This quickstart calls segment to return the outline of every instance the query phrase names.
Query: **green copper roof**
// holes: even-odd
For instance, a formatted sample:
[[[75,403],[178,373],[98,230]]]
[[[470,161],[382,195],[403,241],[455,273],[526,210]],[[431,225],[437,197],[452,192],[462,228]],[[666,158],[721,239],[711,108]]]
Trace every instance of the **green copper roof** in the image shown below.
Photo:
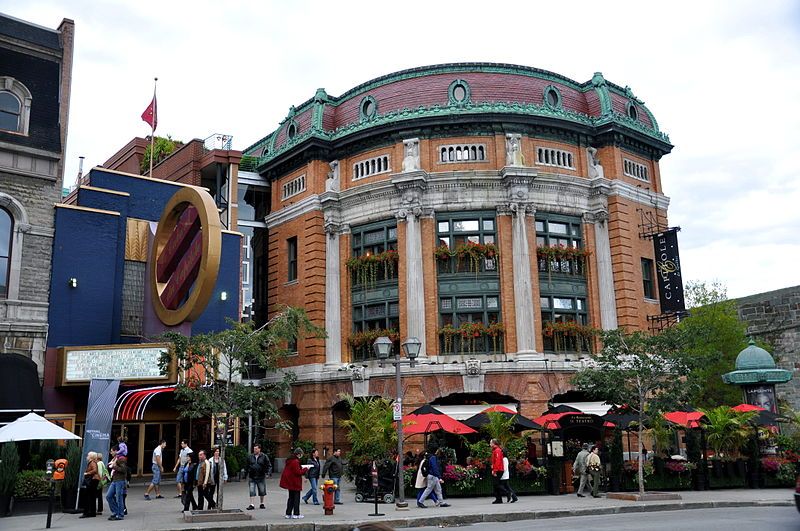
[[[764,349],[757,346],[752,338],[749,345],[738,354],[735,364],[735,370],[722,376],[724,383],[741,385],[759,383],[783,383],[789,381],[792,376],[791,372],[782,369],[778,369],[772,355]]]

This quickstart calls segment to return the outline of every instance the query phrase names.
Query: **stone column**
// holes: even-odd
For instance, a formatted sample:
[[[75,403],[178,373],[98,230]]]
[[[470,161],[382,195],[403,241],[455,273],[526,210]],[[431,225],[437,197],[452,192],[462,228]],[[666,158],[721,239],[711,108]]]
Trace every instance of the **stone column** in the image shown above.
[[[399,220],[404,219],[406,223],[406,245],[405,250],[406,272],[406,310],[408,337],[416,337],[421,343],[419,358],[427,358],[425,324],[425,299],[422,260],[422,253],[421,230],[419,218],[421,212],[418,207],[409,211],[402,211],[398,214]]]
[[[511,203],[509,207],[513,216],[512,227],[512,253],[513,279],[516,315],[517,345],[517,360],[524,361],[536,358],[535,343],[534,312],[531,275],[530,256],[527,233],[528,210],[534,208],[518,203]]]
[[[326,361],[325,366],[332,368],[338,368],[342,364],[341,349],[341,292],[340,279],[341,269],[339,239],[339,226],[326,218],[325,228],[326,236],[326,267],[325,300],[325,326],[327,334],[325,345]]]
[[[610,330],[618,328],[615,292],[607,219],[609,214],[603,210],[594,214],[595,254],[597,265],[597,279],[599,291],[600,313],[601,327],[605,330]]]

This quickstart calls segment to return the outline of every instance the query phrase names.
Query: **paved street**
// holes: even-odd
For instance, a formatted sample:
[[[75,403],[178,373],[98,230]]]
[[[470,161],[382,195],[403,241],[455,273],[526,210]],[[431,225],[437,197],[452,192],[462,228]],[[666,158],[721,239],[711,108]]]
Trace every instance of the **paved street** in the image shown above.
[[[469,531],[522,531],[542,529],[553,530],[570,530],[583,529],[595,531],[609,530],[620,531],[630,530],[675,531],[695,531],[699,529],[705,531],[756,530],[783,531],[795,531],[800,528],[800,515],[796,509],[791,507],[773,507],[751,508],[734,508],[702,509],[686,511],[670,511],[650,513],[644,519],[642,514],[630,514],[572,517],[534,521],[529,520],[504,523],[489,523],[460,526]],[[432,531],[442,529],[438,527],[424,527],[418,531]]]
[[[397,511],[393,505],[379,505],[380,511],[387,515],[382,518],[369,517],[374,505],[354,502],[354,489],[346,484],[343,494],[344,505],[337,506],[333,516],[324,516],[321,507],[301,504],[301,511],[306,517],[299,521],[288,521],[283,518],[287,492],[278,487],[278,477],[273,477],[268,483],[267,509],[251,511],[255,519],[249,522],[235,522],[215,524],[187,524],[182,522],[182,514],[177,500],[171,497],[175,494],[175,483],[167,483],[165,491],[166,499],[149,501],[143,500],[144,484],[136,483],[130,488],[128,501],[129,515],[123,522],[109,522],[107,506],[102,517],[91,519],[79,519],[77,515],[57,513],[53,517],[52,529],[176,530],[193,528],[216,529],[248,528],[273,529],[287,525],[314,524],[317,529],[350,529],[360,523],[378,519],[391,522],[395,527],[409,526],[408,519],[416,519],[415,526],[445,526],[502,519],[519,520],[535,518],[548,518],[548,526],[562,525],[563,520],[554,518],[574,515],[576,511],[599,511],[612,512],[662,508],[674,509],[668,513],[615,514],[602,517],[612,521],[653,522],[653,514],[660,514],[665,522],[671,522],[674,515],[700,514],[701,509],[673,512],[679,506],[674,502],[649,502],[637,504],[628,501],[589,498],[579,499],[573,495],[523,497],[515,504],[491,505],[492,498],[457,498],[449,500],[452,506],[448,508],[411,509],[407,511]],[[793,489],[775,489],[689,492],[682,493],[684,506],[712,507],[712,503],[749,504],[759,503],[793,505]],[[23,531],[45,529],[46,516],[42,514],[0,519],[0,528],[4,531]],[[246,508],[248,501],[247,482],[227,484],[226,489],[226,508]],[[800,525],[800,516],[793,507],[759,508],[769,513],[796,515]],[[528,530],[534,522],[528,521],[523,527]],[[595,516],[581,516],[581,521]],[[575,529],[568,526],[559,529]]]

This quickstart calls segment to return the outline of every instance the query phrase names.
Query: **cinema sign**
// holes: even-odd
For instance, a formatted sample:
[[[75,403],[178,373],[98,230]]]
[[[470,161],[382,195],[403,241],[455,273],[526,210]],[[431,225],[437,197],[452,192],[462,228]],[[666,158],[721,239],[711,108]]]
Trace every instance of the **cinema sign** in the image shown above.
[[[168,326],[175,326],[187,321],[195,321],[204,311],[212,295],[219,273],[221,249],[221,225],[217,207],[212,197],[203,189],[187,186],[175,193],[166,206],[160,219],[153,243],[149,263],[150,290],[154,310],[160,321]]]

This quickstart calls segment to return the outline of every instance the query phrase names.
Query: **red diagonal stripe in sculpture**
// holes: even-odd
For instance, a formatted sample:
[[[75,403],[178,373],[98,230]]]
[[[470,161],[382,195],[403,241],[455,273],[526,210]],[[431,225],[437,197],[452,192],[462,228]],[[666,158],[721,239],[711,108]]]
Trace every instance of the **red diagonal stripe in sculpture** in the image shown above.
[[[142,391],[136,391],[131,393],[125,402],[122,404],[121,411],[119,415],[119,420],[129,420],[132,418],[131,405],[138,395],[142,393]]]
[[[166,282],[176,269],[184,254],[192,242],[193,239],[200,230],[200,219],[197,211],[194,206],[189,206],[182,214],[175,228],[157,260],[157,278],[158,282]]]
[[[195,236],[185,255],[182,258],[177,268],[170,277],[168,282],[161,295],[161,300],[165,307],[171,310],[177,309],[184,299],[198,275],[201,260],[202,246],[202,235],[199,231]]]
[[[124,408],[121,420],[133,420],[137,404],[144,398],[149,391],[143,390],[135,393],[131,396],[128,402]]]

